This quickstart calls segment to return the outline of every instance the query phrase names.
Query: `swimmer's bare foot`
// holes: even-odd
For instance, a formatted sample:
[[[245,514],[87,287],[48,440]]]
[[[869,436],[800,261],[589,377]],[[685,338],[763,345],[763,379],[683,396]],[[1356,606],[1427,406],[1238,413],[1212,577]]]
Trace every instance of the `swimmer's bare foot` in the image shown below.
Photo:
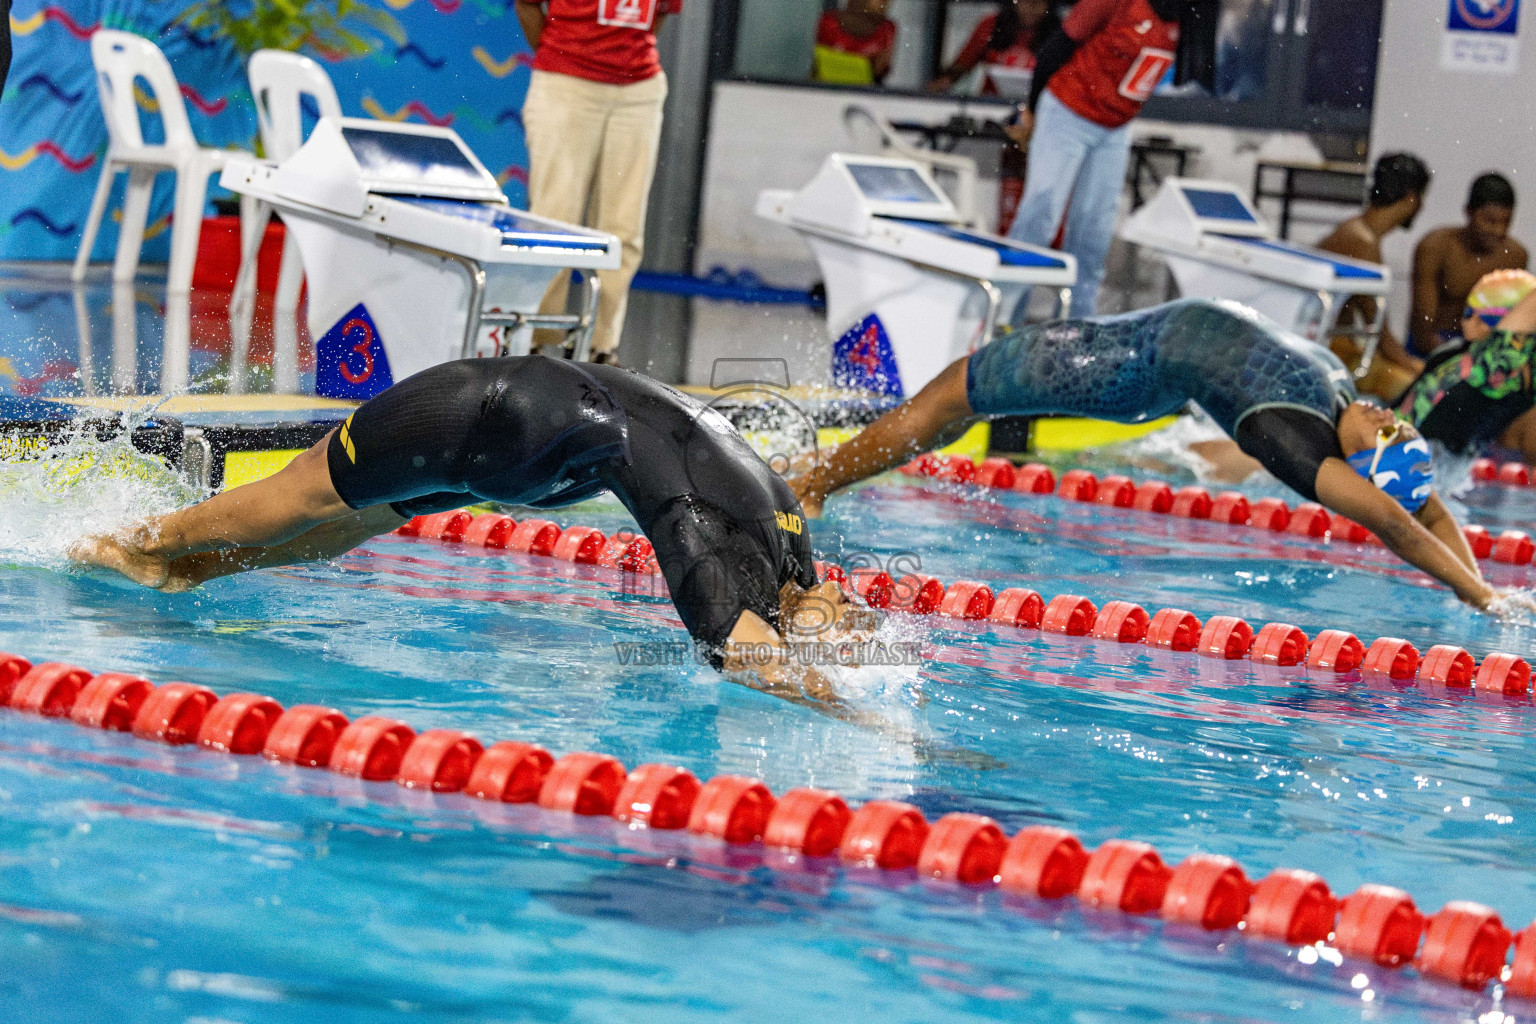
[[[80,539],[67,550],[67,557],[78,563],[110,569],[143,586],[175,592],[189,588],[185,580],[173,579],[170,572],[170,561],[162,556],[147,554],[112,536],[93,536]]]

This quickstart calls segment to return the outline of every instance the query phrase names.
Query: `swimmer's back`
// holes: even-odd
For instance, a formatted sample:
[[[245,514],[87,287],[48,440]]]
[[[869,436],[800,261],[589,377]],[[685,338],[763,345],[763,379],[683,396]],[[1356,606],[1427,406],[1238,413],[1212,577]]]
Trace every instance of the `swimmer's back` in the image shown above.
[[[817,583],[807,526],[799,501],[786,483],[763,462],[722,414],[667,385],[633,371],[591,363],[585,367],[612,395],[625,412],[631,456],[627,462],[612,461],[599,469],[599,476],[627,507],[654,548],[681,618],[692,634],[712,649],[724,644],[742,611],[749,611],[779,629],[779,588],[791,580],[806,588]]]
[[[797,498],[718,412],[648,377],[611,367],[530,356],[463,360],[432,367],[399,383],[365,404],[333,435],[327,451],[332,484],[346,505],[358,509],[387,503],[405,517],[456,508],[481,499],[551,509],[612,489],[651,542],[683,623],[715,656],[745,610],[779,627],[779,587],[792,580],[809,587],[816,581],[806,524]]]
[[[968,392],[973,410],[984,415],[1077,415],[1126,422],[1140,422],[1174,413],[1193,400],[1231,435],[1248,413],[1272,407],[1304,409],[1332,422],[1354,395],[1347,371],[1330,352],[1291,336],[1245,307],[1202,300],[1183,300],[1123,315],[1028,325],[973,354],[968,371]]]

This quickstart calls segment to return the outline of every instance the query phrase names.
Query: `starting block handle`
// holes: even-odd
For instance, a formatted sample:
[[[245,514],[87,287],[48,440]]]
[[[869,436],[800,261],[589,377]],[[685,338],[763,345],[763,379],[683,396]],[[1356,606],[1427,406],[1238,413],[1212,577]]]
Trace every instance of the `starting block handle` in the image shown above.
[[[601,291],[601,282],[595,271],[590,269],[574,270],[583,277],[586,294],[585,308],[579,316],[549,314],[492,312],[483,309],[487,275],[479,262],[470,258],[422,244],[394,238],[390,244],[405,247],[458,264],[466,273],[470,286],[470,291],[461,358],[474,358],[480,329],[483,324],[514,327],[529,326],[565,329],[570,337],[573,361],[582,361],[586,359],[595,325]]]

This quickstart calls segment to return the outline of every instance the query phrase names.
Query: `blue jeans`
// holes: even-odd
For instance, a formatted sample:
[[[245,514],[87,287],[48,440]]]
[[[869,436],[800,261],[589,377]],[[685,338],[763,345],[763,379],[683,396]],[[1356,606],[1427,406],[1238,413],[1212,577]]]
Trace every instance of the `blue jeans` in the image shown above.
[[[1078,282],[1073,292],[1072,317],[1093,316],[1113,234],[1129,156],[1130,125],[1109,129],[1076,115],[1046,89],[1038,102],[1036,126],[1030,146],[1025,192],[1009,234],[1014,239],[1034,245],[1051,246],[1063,217],[1067,215],[1063,246],[1078,262]]]

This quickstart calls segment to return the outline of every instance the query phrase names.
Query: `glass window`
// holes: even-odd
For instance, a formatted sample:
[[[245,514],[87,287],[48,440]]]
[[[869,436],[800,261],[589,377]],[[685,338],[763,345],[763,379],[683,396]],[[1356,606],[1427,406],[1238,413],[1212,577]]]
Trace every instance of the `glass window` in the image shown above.
[[[785,82],[817,81],[846,87],[1017,99],[1027,95],[1033,75],[1033,50],[1073,4],[1064,0],[714,0],[737,31],[732,73],[738,77]],[[1174,87],[1172,71],[1144,112],[1148,118],[1246,127],[1365,134],[1369,129],[1384,0],[1219,0],[1214,90],[1192,85]],[[987,29],[1005,12],[1004,24],[1037,25],[1003,43]]]
[[[1261,97],[1268,83],[1271,41],[1276,34],[1273,29],[1277,5],[1276,0],[1225,0],[1218,24],[1217,51],[1216,95],[1227,102],[1251,101]]]
[[[1382,15],[1381,5],[1351,0],[1302,0],[1306,7],[1307,23],[1298,27],[1298,33],[1308,40],[1304,99],[1306,105],[1336,111],[1360,110],[1369,113],[1373,105]]]

